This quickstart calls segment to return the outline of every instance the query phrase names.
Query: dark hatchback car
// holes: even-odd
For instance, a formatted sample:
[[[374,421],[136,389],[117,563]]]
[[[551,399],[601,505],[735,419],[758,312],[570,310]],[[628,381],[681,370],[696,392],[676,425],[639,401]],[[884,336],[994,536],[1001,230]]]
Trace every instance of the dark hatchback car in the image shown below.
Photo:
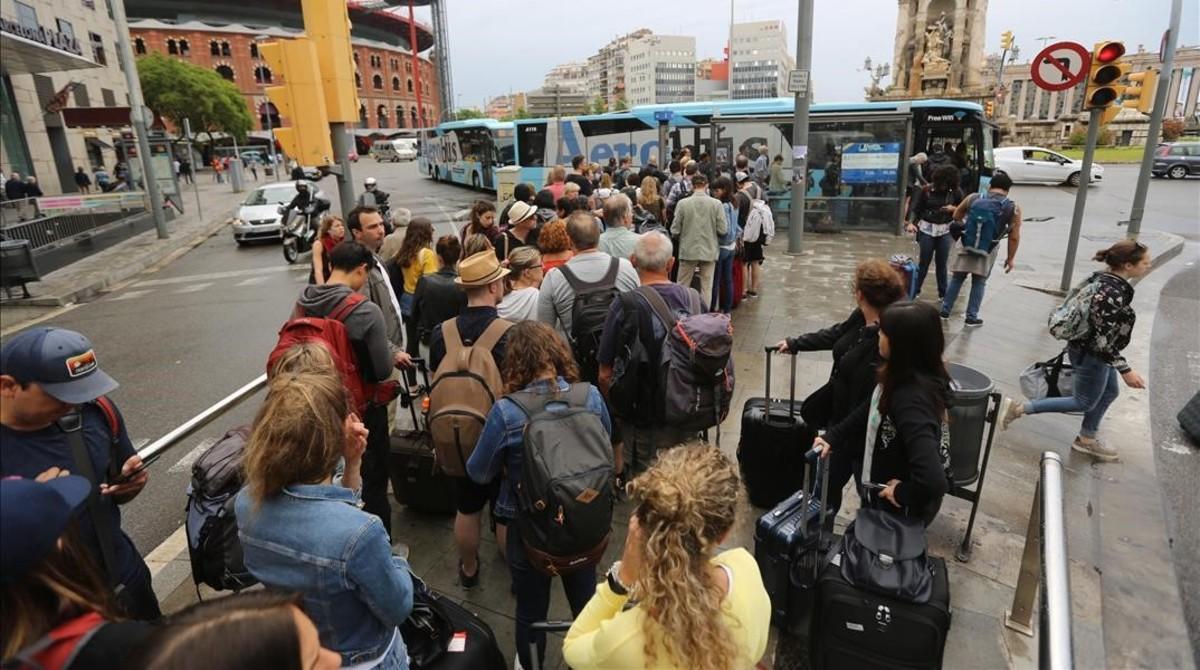
[[[1156,149],[1152,169],[1152,174],[1157,177],[1166,176],[1172,179],[1182,179],[1189,175],[1200,175],[1200,142],[1172,142],[1160,144]]]

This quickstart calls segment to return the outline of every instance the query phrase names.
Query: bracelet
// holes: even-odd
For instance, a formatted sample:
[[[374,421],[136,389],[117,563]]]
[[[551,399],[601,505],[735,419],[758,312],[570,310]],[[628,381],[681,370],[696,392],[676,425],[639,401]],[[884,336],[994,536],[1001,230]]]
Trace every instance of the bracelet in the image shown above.
[[[629,588],[621,582],[618,575],[621,567],[621,561],[619,560],[614,562],[608,571],[606,577],[609,588],[616,594],[620,596],[629,596]]]

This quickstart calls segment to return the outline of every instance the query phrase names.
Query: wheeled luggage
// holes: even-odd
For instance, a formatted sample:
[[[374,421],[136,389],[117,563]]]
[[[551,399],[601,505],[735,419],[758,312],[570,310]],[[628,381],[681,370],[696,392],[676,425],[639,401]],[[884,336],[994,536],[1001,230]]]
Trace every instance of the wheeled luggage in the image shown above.
[[[412,418],[412,429],[397,429],[391,434],[388,462],[388,470],[394,498],[400,503],[416,511],[437,514],[451,514],[456,510],[451,479],[443,473],[438,465],[431,435],[422,417],[418,416],[417,406],[420,402],[420,393],[414,393],[405,381],[399,400],[402,407],[408,407]],[[428,372],[422,362],[417,362],[425,381],[424,389],[428,389]]]
[[[812,668],[896,669],[911,670],[941,668],[945,643],[951,622],[950,593],[945,561],[940,558],[930,558],[934,581],[932,596],[926,604],[915,604],[867,592],[847,582],[842,575],[839,552],[822,571],[817,586],[817,605],[813,625]]]
[[[409,666],[411,670],[506,670],[507,666],[493,630],[480,617],[449,597],[426,587],[423,582],[414,577],[414,609],[408,620],[401,625],[401,631],[410,659]]]
[[[771,600],[773,624],[803,631],[813,608],[817,568],[828,548],[820,540],[825,519],[829,472],[828,459],[819,459],[817,450],[810,450],[804,464],[803,487],[757,520],[755,531],[754,553],[764,585]],[[814,482],[820,478],[820,500],[816,500]],[[799,579],[796,590],[792,586],[793,574]],[[812,462],[816,462],[816,475],[812,471]]]
[[[889,259],[889,263],[894,270],[899,274],[906,293],[909,300],[915,299],[915,297],[920,288],[917,284],[919,273],[919,266],[911,257],[903,254],[894,254]]]
[[[744,406],[737,455],[741,472],[751,503],[760,508],[772,508],[801,488],[804,468],[803,461],[804,455],[812,445],[817,434],[805,424],[800,414],[800,404],[795,399],[796,369],[796,356],[791,354],[791,380],[789,401],[770,399],[771,356],[775,348],[766,347],[766,392],[764,397],[748,399]]]
[[[733,280],[733,294],[730,303],[732,308],[736,308],[740,305],[745,293],[745,285],[746,263],[739,258],[735,257],[732,262],[733,266],[732,274]]]

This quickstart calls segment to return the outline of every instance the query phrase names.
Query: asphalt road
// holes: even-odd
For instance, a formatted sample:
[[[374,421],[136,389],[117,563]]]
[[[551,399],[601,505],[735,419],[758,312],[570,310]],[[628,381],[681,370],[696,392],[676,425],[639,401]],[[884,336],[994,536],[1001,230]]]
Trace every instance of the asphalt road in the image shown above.
[[[86,333],[94,342],[102,368],[122,384],[112,396],[124,413],[131,437],[139,447],[161,436],[260,374],[278,331],[307,279],[308,265],[287,266],[277,243],[261,243],[238,248],[229,232],[222,232],[156,273],[140,277],[127,286],[67,312],[46,323]],[[227,429],[251,421],[259,399],[255,397],[167,452],[151,468],[150,484],[138,499],[125,507],[123,525],[143,554],[147,554],[182,524],[191,463]],[[365,160],[354,167],[356,180],[375,175],[381,187],[392,194],[391,203],[432,219],[438,236],[455,230],[450,218],[482,194],[460,187],[433,182],[417,174],[415,163],[380,164]],[[331,176],[320,184],[332,195],[337,210],[336,187]]]

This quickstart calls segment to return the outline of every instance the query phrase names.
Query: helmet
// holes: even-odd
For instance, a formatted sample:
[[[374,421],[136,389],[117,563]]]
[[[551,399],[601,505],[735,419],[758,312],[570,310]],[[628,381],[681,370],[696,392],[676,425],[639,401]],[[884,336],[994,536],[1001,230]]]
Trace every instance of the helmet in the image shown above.
[[[371,189],[375,187],[377,183],[375,177],[369,177],[364,180],[364,185],[367,189]]]
[[[294,184],[297,191],[302,192],[307,191],[308,187],[307,183],[303,181],[298,181]]]

